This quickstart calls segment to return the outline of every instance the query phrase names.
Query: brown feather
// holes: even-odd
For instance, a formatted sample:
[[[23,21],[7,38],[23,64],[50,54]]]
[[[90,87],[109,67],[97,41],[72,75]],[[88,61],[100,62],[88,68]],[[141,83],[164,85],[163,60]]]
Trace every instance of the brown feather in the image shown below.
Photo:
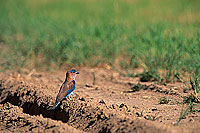
[[[71,73],[67,73],[66,75],[66,79],[60,88],[60,90],[56,98],[56,103],[57,103],[63,100],[63,98],[67,95],[67,91],[72,88],[74,84],[73,83],[72,81],[74,80],[71,78]]]

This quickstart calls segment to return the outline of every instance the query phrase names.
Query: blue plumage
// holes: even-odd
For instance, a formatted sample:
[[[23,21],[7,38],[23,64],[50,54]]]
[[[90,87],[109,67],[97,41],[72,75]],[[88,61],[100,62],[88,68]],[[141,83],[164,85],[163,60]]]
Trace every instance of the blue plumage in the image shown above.
[[[67,95],[64,97],[66,98],[71,95],[76,88],[76,85],[74,79],[73,82],[74,86],[70,89],[67,91]]]

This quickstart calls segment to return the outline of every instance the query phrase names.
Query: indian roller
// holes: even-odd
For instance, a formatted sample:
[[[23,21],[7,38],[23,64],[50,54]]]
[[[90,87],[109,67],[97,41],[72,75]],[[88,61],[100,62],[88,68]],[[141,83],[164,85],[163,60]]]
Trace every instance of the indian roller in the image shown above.
[[[56,102],[52,108],[53,109],[55,109],[59,104],[59,103],[68,97],[69,97],[70,100],[70,95],[74,93],[73,92],[76,88],[75,78],[77,74],[78,74],[80,73],[73,69],[71,70],[66,72],[66,76],[65,80],[61,86],[58,94],[56,98]]]

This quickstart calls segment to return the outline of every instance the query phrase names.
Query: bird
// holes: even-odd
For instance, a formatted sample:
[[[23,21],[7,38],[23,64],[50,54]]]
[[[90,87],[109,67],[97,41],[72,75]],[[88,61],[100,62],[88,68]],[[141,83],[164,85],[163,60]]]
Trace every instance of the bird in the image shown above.
[[[56,109],[56,108],[60,103],[62,101],[68,97],[69,97],[70,101],[71,100],[70,95],[74,93],[73,92],[76,88],[75,77],[76,79],[77,74],[78,74],[80,73],[75,70],[75,69],[71,69],[73,70],[70,70],[66,72],[66,76],[65,80],[61,86],[58,94],[56,98],[56,101],[52,108],[53,110]]]

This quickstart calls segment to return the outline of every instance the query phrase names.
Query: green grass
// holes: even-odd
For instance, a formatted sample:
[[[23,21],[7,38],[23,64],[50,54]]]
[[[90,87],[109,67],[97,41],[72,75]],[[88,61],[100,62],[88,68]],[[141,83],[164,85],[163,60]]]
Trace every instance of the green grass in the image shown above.
[[[164,96],[164,97],[159,98],[159,99],[158,103],[161,104],[167,104],[172,100],[169,99]]]
[[[186,84],[187,88],[192,90],[192,94],[191,92],[190,95],[186,96],[183,97],[183,102],[181,104],[185,105],[186,103],[186,108],[185,110],[183,109],[180,114],[180,116],[177,121],[177,126],[183,118],[185,118],[188,113],[200,112],[200,103],[199,105],[200,101],[199,93],[200,89],[200,81],[197,76],[196,74],[192,74],[192,76],[190,80],[189,84]]]
[[[4,40],[0,45],[2,51],[0,54],[0,62],[1,68],[15,68],[20,69],[23,67],[47,67],[55,66],[60,67],[64,65],[77,66],[96,66],[100,64],[108,64],[114,68],[119,67],[126,69],[133,69],[137,67],[142,67],[147,71],[155,71],[162,70],[164,79],[170,79],[175,73],[182,72],[195,73],[200,74],[200,7],[199,9],[200,2],[197,0],[165,0],[129,0],[125,1],[117,0],[88,0],[84,1],[80,0],[57,0],[41,1],[37,0],[33,1],[19,0],[2,0],[0,6],[0,40]]]

